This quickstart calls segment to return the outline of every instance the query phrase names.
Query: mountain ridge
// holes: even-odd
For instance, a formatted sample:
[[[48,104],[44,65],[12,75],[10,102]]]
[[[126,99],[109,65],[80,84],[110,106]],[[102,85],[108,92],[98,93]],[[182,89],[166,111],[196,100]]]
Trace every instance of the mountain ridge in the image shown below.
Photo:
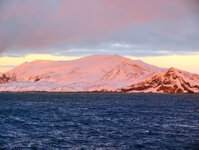
[[[131,84],[133,85],[125,87],[119,90],[122,92],[144,92],[149,93],[147,92],[156,93],[199,93],[199,76],[195,74],[193,74],[183,71],[177,69],[173,67],[172,67],[167,70],[154,76],[147,79],[141,82],[136,84]]]

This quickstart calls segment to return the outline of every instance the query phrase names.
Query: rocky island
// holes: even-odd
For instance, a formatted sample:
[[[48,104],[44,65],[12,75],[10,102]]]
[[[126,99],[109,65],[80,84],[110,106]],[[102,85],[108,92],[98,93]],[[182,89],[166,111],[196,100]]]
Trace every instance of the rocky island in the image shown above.
[[[168,69],[161,68],[145,63],[140,60],[133,60],[117,55],[93,55],[70,61],[58,61],[42,60],[38,60],[31,62],[26,62],[0,75],[0,91],[22,92],[29,91],[63,92],[117,92],[154,93],[199,93],[199,75],[176,69],[172,67]]]

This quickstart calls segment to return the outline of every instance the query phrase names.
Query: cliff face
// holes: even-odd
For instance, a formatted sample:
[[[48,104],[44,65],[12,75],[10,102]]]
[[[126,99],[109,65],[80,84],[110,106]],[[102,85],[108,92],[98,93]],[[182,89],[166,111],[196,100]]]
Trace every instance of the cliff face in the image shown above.
[[[173,68],[171,68],[162,73],[160,73],[154,76],[139,83],[128,86],[121,89],[119,90],[122,92],[144,92],[163,93],[199,93],[199,76],[194,74],[191,74],[187,72],[181,71],[177,69]]]

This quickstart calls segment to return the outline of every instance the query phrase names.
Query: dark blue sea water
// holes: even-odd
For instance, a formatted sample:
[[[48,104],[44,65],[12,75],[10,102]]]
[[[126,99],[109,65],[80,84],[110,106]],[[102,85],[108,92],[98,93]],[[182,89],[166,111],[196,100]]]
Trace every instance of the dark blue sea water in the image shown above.
[[[167,94],[133,94],[111,93],[0,93],[0,149],[11,149],[75,149],[160,149],[199,149],[199,95],[183,95]]]

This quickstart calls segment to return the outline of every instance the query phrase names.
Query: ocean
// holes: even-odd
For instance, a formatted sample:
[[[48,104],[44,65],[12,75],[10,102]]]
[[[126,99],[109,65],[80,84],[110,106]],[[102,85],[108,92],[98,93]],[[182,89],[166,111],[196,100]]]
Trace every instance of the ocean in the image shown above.
[[[148,149],[199,149],[199,94],[138,94],[116,93],[47,93],[43,92],[9,93],[0,93],[0,149]]]

